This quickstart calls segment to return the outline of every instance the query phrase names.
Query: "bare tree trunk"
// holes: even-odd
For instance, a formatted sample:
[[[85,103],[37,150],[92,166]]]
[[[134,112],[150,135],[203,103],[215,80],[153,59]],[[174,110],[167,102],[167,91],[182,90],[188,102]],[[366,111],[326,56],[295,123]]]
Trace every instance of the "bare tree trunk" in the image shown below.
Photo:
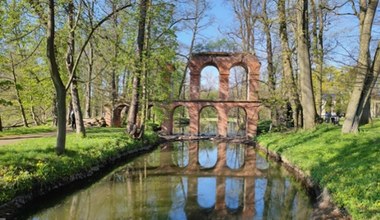
[[[276,81],[275,76],[275,70],[273,62],[273,58],[272,39],[270,30],[271,26],[271,22],[268,17],[267,10],[267,0],[263,0],[262,19],[263,24],[264,28],[264,32],[266,37],[266,43],[267,61],[268,83],[269,92],[272,99],[273,98],[274,99],[276,95],[275,92]],[[278,124],[278,115],[277,108],[275,104],[272,104],[271,109],[271,116],[272,124],[275,126],[279,125]]]
[[[379,54],[379,50],[380,42],[379,42],[372,65],[370,63],[371,58],[369,50],[371,37],[371,33],[373,22],[378,4],[378,0],[373,0],[368,3],[365,1],[360,1],[360,13],[359,17],[360,21],[360,46],[359,57],[356,72],[355,86],[351,95],[349,103],[346,112],[346,118],[343,124],[342,131],[344,133],[358,133],[361,118],[366,105],[369,99],[371,91],[379,73],[375,68],[379,66],[378,62],[380,61]]]
[[[86,83],[85,102],[85,117],[87,118],[91,118],[91,107],[92,95],[91,97],[92,89],[92,78],[93,70],[94,58],[93,45],[90,41],[90,45],[88,57],[88,79]]]
[[[82,138],[86,136],[86,133],[83,121],[83,117],[81,109],[78,90],[77,85],[77,78],[74,71],[74,63],[75,41],[75,34],[74,5],[74,1],[72,0],[68,4],[68,22],[70,31],[69,32],[68,40],[68,44],[66,56],[66,67],[69,75],[72,79],[71,86],[72,105],[75,116],[76,132],[77,134],[81,134]]]
[[[293,113],[293,120],[294,126],[299,126],[299,117],[301,110],[301,106],[296,84],[293,73],[293,69],[291,60],[291,56],[292,52],[289,46],[287,31],[287,22],[285,8],[285,0],[278,0],[278,11],[280,27],[279,32],[281,43],[282,50],[281,54],[283,70],[284,81],[286,85],[287,92]]]
[[[303,113],[303,128],[306,129],[315,128],[316,110],[315,105],[313,88],[311,74],[311,68],[309,48],[308,21],[308,0],[298,0],[297,9],[297,51],[299,67],[300,75],[301,101]]]
[[[136,137],[139,135],[138,127],[137,118],[139,107],[139,101],[140,93],[139,91],[140,87],[140,83],[144,58],[145,33],[146,25],[146,21],[147,13],[149,2],[149,0],[142,0],[140,4],[140,10],[139,23],[137,40],[138,52],[138,58],[136,64],[136,71],[134,74],[133,78],[132,93],[131,102],[128,113],[127,123],[127,127],[126,132],[130,134],[131,136]]]
[[[13,80],[13,83],[16,94],[16,98],[21,112],[21,116],[23,123],[24,127],[28,127],[28,124],[26,116],[25,110],[21,97],[18,84],[17,83],[17,78],[16,73],[15,66],[12,54],[10,54],[11,60],[11,64]]]
[[[57,103],[57,126],[58,124],[57,133],[56,151],[58,155],[59,155],[64,153],[66,140],[66,92],[65,87],[60,77],[58,66],[56,61],[55,48],[55,42],[54,44],[55,36],[55,19],[54,0],[49,0],[48,3],[49,13],[48,11],[47,30],[47,52],[48,64],[50,72],[51,77],[56,91]]]

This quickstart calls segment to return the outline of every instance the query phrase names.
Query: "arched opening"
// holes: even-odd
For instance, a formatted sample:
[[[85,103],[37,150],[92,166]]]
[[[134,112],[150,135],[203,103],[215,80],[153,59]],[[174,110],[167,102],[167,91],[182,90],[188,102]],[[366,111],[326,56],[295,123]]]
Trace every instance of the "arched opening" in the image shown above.
[[[189,142],[173,142],[172,159],[174,164],[179,167],[182,168],[187,166],[189,162]]]
[[[217,134],[218,114],[216,108],[212,106],[207,106],[203,108],[202,108],[200,112],[199,123],[199,135],[204,136],[216,136]]]
[[[244,184],[244,179],[242,178],[226,178],[225,193],[225,203],[228,211],[234,213],[239,211],[243,208]]]
[[[217,145],[209,141],[200,141],[198,144],[198,160],[201,168],[205,169],[209,168],[213,168],[216,165],[218,157],[218,152]]]
[[[249,76],[247,72],[246,68],[245,68],[241,66],[235,66],[230,69],[229,80],[229,100],[248,100],[248,84],[249,80],[248,78]]]
[[[209,65],[209,66],[204,67],[201,72],[200,85],[200,99],[207,100],[217,100],[219,97],[219,72],[217,68]]]
[[[198,178],[197,191],[197,202],[200,208],[204,210],[210,211],[215,207],[216,199],[216,186],[217,188],[216,182],[216,178],[214,177],[200,177]]]
[[[245,156],[244,158],[245,152],[245,146],[241,144],[227,144],[226,155],[226,165],[231,169],[237,169],[241,168],[244,164]]]
[[[228,113],[228,126],[227,135],[231,137],[236,136],[245,136],[246,134],[247,115],[246,114],[245,109],[241,107],[233,107],[235,108],[231,108]]]
[[[178,134],[185,135],[189,134],[189,124],[190,120],[188,111],[186,107],[184,106],[179,106],[175,108],[173,112],[173,134]]]

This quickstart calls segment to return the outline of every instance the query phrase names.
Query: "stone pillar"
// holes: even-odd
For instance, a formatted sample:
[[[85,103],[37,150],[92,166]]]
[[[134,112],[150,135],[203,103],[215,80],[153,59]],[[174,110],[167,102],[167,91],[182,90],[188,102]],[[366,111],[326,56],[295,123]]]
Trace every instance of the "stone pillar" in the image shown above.
[[[190,100],[198,100],[200,97],[200,73],[198,72],[191,72],[190,75]]]
[[[219,99],[225,101],[223,100],[228,100],[229,92],[229,70],[227,69],[220,69],[219,72]]]
[[[247,121],[246,136],[249,138],[251,138],[256,135],[257,130],[258,114],[258,107],[256,106],[249,106],[249,108],[245,108],[247,113]]]
[[[199,104],[197,103],[193,103],[189,104],[188,108],[190,120],[190,127],[189,125],[190,135],[193,136],[198,136],[199,132]]]
[[[248,71],[249,78],[248,95],[247,100],[252,101],[258,101],[258,92],[259,82],[258,84],[259,76],[260,64],[258,63],[251,63],[253,64],[249,65],[249,73]]]
[[[215,106],[218,112],[218,135],[222,137],[227,137],[227,129],[228,123],[227,106],[224,104],[216,104]]]
[[[176,104],[174,102],[173,104],[166,108],[165,109],[168,114],[168,118],[162,123],[161,128],[164,134],[169,135],[173,133],[173,116],[174,110],[173,106]]]

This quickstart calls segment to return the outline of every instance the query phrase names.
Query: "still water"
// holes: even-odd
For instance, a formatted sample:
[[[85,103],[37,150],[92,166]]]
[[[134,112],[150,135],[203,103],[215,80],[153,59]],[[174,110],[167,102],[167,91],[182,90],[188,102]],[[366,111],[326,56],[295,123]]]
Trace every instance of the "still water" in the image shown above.
[[[29,219],[200,219],[310,219],[312,208],[308,198],[299,185],[288,176],[287,172],[276,164],[269,161],[251,147],[242,144],[224,143],[216,143],[209,141],[192,142],[175,142],[163,144],[156,150],[149,154],[143,155],[120,167],[89,187],[67,196],[58,203],[37,212],[29,217]]]

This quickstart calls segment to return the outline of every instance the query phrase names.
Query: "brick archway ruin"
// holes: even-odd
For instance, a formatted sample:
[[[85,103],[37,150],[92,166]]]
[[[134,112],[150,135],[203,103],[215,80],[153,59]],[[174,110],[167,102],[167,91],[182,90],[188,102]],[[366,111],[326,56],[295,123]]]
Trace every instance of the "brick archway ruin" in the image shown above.
[[[162,126],[164,133],[168,134],[172,134],[173,126],[173,113],[175,108],[179,106],[184,106],[188,109],[190,120],[190,136],[199,136],[199,127],[200,113],[201,109],[207,106],[212,106],[217,110],[218,116],[218,121],[217,126],[218,136],[227,137],[228,111],[235,107],[239,107],[245,110],[246,114],[246,137],[252,137],[256,135],[258,118],[258,109],[259,105],[258,92],[258,86],[260,63],[254,55],[245,53],[229,53],[219,52],[217,53],[202,53],[192,54],[189,62],[190,76],[190,100],[181,100],[175,101],[167,105],[166,108],[170,115],[166,121]],[[204,67],[209,65],[214,66],[219,70],[219,96],[217,100],[200,100],[200,94],[201,72]],[[248,75],[247,100],[233,100],[229,99],[229,77],[231,68],[236,66],[241,66],[246,69]]]

